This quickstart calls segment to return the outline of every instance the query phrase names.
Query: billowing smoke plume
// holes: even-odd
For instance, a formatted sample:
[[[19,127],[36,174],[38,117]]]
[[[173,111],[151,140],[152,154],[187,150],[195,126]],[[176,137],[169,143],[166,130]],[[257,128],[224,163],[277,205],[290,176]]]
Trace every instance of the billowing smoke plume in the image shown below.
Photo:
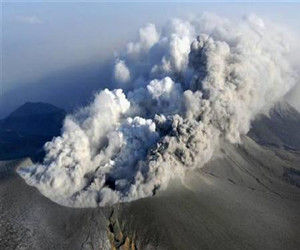
[[[72,115],[66,117],[61,135],[45,145],[46,155],[43,164],[20,169],[19,173],[27,183],[36,187],[46,196],[63,205],[80,207],[95,206],[103,206],[119,202],[129,201],[153,195],[159,189],[165,188],[171,178],[184,177],[187,170],[202,167],[212,156],[221,139],[238,144],[241,135],[248,132],[251,120],[260,112],[283,96],[294,83],[294,77],[288,62],[288,43],[285,35],[255,16],[233,23],[215,16],[205,15],[195,21],[188,22],[175,19],[159,32],[152,23],[140,30],[138,42],[129,43],[125,51],[118,56],[113,73],[115,80],[122,89],[101,91],[89,106]]]

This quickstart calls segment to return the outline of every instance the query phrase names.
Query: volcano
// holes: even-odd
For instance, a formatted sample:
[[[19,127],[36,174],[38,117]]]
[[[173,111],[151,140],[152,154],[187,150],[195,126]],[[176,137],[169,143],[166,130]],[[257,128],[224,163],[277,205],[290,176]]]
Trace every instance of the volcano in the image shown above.
[[[70,208],[58,205],[40,194],[34,187],[27,185],[23,179],[16,174],[15,169],[32,165],[32,159],[28,158],[13,160],[1,161],[0,166],[0,215],[0,249],[7,249],[298,249],[300,242],[299,216],[300,202],[300,142],[299,137],[300,113],[288,104],[282,102],[275,105],[268,115],[260,115],[252,123],[252,128],[247,135],[243,136],[241,144],[233,144],[223,141],[214,156],[203,168],[190,171],[183,182],[174,179],[166,190],[160,190],[153,196],[127,203],[120,203],[102,208]],[[28,115],[24,111],[24,119]]]

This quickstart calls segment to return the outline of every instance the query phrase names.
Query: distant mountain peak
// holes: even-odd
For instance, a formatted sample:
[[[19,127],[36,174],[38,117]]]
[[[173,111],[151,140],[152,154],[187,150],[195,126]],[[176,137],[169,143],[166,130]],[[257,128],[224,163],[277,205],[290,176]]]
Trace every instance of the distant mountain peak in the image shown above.
[[[0,121],[0,127],[1,131],[13,131],[21,135],[41,135],[45,136],[56,135],[59,133],[64,118],[67,113],[62,109],[58,108],[53,105],[47,103],[37,102],[35,103],[31,102],[27,102],[18,108],[13,112],[6,118]]]
[[[9,118],[13,118],[26,116],[33,115],[39,115],[44,114],[42,115],[53,113],[63,113],[64,115],[65,111],[64,110],[57,107],[51,104],[39,102],[27,102],[21,106],[11,113],[8,117]]]
[[[17,109],[6,118],[0,121],[0,159],[12,159],[30,156],[31,157],[38,157],[45,142],[50,140],[55,136],[59,135],[66,114],[64,110],[47,103],[43,103],[39,102],[35,103],[31,102],[27,102]]]

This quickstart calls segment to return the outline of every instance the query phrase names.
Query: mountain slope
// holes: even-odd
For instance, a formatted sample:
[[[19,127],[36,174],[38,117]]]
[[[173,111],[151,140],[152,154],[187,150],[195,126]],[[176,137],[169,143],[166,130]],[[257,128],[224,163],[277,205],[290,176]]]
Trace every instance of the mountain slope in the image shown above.
[[[140,200],[115,207],[115,212],[118,216],[119,224],[124,225],[123,233],[137,239],[136,243],[139,249],[149,248],[154,249],[297,249],[300,243],[299,235],[300,231],[298,225],[300,221],[299,211],[300,205],[300,191],[298,187],[291,184],[285,174],[287,170],[293,168],[300,174],[300,153],[285,153],[274,151],[260,146],[249,138],[245,137],[241,146],[237,145],[223,144],[219,157],[215,158],[199,171],[192,171],[187,177],[183,186],[176,181],[165,191],[152,198]]]
[[[257,119],[253,121],[251,130],[248,133],[250,137],[260,144],[265,145],[273,146],[295,150],[300,150],[300,115],[298,111],[286,102],[277,103],[270,111],[268,115],[260,115]]]

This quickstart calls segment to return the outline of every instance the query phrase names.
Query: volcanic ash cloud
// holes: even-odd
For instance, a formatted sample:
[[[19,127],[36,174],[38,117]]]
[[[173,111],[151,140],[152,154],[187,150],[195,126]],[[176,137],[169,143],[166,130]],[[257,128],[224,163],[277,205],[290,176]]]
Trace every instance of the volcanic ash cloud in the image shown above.
[[[20,169],[18,173],[31,185],[37,187],[41,193],[60,204],[75,207],[90,207],[110,205],[119,202],[124,202],[154,195],[157,190],[166,188],[171,178],[183,178],[187,170],[201,167],[210,160],[220,140],[226,140],[232,143],[239,143],[241,135],[248,133],[251,120],[257,115],[285,95],[295,82],[295,78],[288,61],[289,55],[287,36],[272,25],[266,24],[255,15],[234,23],[216,16],[206,14],[194,21],[172,20],[159,32],[153,24],[149,24],[140,30],[138,40],[130,43],[117,59],[113,71],[113,76],[120,89],[114,90],[106,89],[97,94],[93,102],[76,113],[66,117],[61,135],[45,145],[46,156],[43,163]]]

